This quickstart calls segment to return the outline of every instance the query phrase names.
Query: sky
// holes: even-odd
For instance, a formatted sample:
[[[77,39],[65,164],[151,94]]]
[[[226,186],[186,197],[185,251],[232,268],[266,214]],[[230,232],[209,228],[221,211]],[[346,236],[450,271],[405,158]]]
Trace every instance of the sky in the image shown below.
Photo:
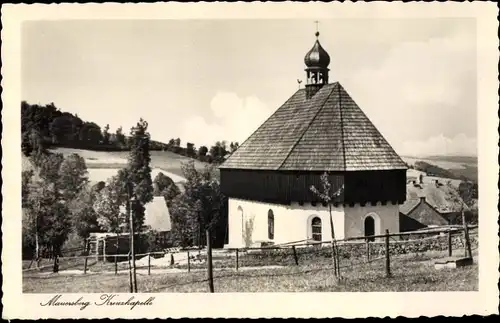
[[[305,82],[304,55],[314,45],[316,26],[313,20],[60,20],[25,22],[22,27],[22,99],[30,103],[47,104],[52,102],[61,110],[76,114],[84,120],[96,122],[102,127],[109,124],[112,131],[121,126],[129,130],[141,117],[147,121],[152,138],[166,143],[171,138],[181,138],[181,145],[191,142],[198,146],[210,146],[218,140],[242,142],[298,89],[297,78]],[[320,42],[330,55],[330,82],[339,82],[399,154],[412,156],[439,155],[477,155],[476,40],[475,20],[467,18],[440,18],[436,19],[347,19],[323,20],[319,22]]]

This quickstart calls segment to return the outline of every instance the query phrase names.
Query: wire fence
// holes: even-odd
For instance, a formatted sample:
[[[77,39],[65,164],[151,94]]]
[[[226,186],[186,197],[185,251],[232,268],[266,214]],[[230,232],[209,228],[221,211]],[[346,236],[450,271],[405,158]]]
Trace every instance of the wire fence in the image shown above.
[[[373,270],[377,270],[382,276],[391,277],[391,267],[403,266],[397,261],[404,259],[409,262],[433,259],[437,257],[468,256],[467,249],[474,250],[478,248],[477,225],[466,228],[450,226],[409,232],[388,233],[383,235],[356,237],[335,240],[338,250],[340,276],[354,270],[367,270],[368,266]],[[313,241],[301,240],[269,246],[241,248],[217,249],[212,251],[212,268],[216,274],[212,276],[214,280],[231,279],[237,277],[270,277],[306,275],[321,272],[333,273],[332,241]],[[209,281],[207,276],[207,249],[172,249],[161,252],[152,252],[136,254],[136,268],[138,274],[148,276],[189,273],[188,278],[177,280],[171,284],[162,285],[161,289],[180,288],[184,285],[197,284]],[[129,254],[107,255],[105,260],[97,255],[89,255],[57,258],[58,272],[86,274],[119,274],[128,273],[130,269]],[[25,264],[23,273],[26,277],[52,273],[54,268],[54,259],[43,259],[37,265]],[[315,277],[313,283],[318,283],[322,280],[329,279],[333,274]],[[155,290],[155,286],[147,288],[150,292]],[[128,259],[122,262],[118,259]],[[275,270],[281,268],[287,270]]]

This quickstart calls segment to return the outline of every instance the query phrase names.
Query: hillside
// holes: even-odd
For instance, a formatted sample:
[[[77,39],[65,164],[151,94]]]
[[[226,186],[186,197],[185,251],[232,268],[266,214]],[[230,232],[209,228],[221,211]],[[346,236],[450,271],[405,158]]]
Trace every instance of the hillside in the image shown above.
[[[458,164],[477,165],[477,156],[427,156],[426,159],[431,160],[437,161],[454,162]]]
[[[105,181],[116,174],[119,170],[127,165],[128,152],[124,151],[111,152],[66,148],[56,148],[49,150],[55,153],[60,153],[66,156],[75,153],[83,157],[86,163],[90,182],[95,183],[101,181]],[[160,171],[170,177],[174,182],[178,183],[184,180],[181,168],[181,164],[191,159],[168,151],[151,151],[151,161],[152,175],[153,179]],[[22,155],[22,169],[27,170],[33,168],[28,158]],[[196,169],[202,169],[209,164],[194,160]]]
[[[465,156],[401,156],[404,161],[410,164],[414,164],[417,161],[423,161],[440,167],[446,169],[456,169],[465,168],[466,166],[473,167],[477,167],[477,157]]]
[[[103,151],[121,151],[129,149],[129,137],[124,133],[129,132],[119,127],[115,133],[111,133],[108,124],[102,128],[93,121],[83,120],[77,115],[59,110],[53,103],[45,105],[31,104],[21,101],[21,127],[22,149],[24,153],[28,154],[32,151],[34,142],[38,145],[46,147],[69,147],[81,149],[87,149]],[[166,150],[173,146],[150,139],[150,150]],[[174,147],[178,150],[183,150],[179,147]]]
[[[472,181],[477,182],[478,178],[478,172],[477,157],[465,156],[429,156],[424,157],[406,156],[402,156],[402,158],[408,165],[415,166],[419,163],[434,166],[433,172],[440,173],[438,174],[433,174],[439,177],[454,179],[461,179],[465,178]],[[416,166],[415,168],[422,170],[424,170]]]

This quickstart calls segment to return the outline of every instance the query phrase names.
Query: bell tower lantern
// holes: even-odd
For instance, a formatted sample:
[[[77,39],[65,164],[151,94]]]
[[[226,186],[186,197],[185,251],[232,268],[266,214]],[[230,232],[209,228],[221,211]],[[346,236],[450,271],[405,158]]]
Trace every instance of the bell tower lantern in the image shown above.
[[[307,82],[305,87],[306,89],[306,98],[310,98],[316,94],[316,93],[323,85],[328,84],[329,71],[328,67],[330,62],[330,58],[328,53],[324,50],[319,41],[319,30],[315,34],[317,39],[312,48],[306,53],[304,60],[306,67],[305,71],[306,71]]]

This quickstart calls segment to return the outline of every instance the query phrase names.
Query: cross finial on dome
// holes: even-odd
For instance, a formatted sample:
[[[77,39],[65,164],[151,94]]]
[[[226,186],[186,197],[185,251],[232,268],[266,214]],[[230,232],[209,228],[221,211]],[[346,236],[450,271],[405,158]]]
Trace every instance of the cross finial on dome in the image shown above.
[[[316,20],[315,22],[316,26],[316,31],[315,36],[318,37],[319,37],[320,33],[319,32],[319,21]]]

